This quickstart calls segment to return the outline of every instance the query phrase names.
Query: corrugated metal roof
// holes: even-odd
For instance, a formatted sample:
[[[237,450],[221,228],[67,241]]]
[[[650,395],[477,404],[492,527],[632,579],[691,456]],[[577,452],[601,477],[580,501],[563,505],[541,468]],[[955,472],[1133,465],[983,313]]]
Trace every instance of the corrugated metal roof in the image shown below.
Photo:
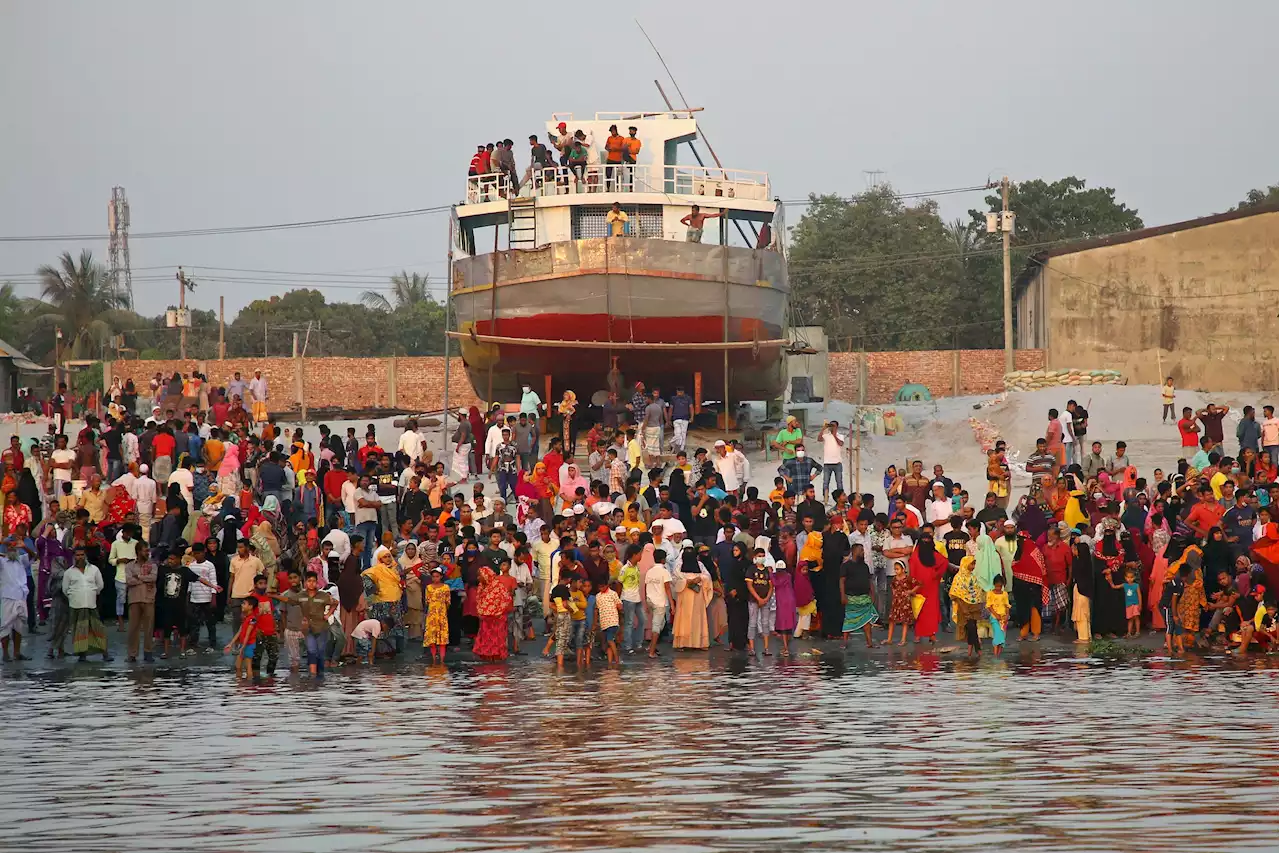
[[[32,372],[46,372],[52,370],[52,367],[45,367],[31,361],[22,351],[1,339],[0,340],[0,357],[6,357],[12,359],[16,367],[20,370]]]

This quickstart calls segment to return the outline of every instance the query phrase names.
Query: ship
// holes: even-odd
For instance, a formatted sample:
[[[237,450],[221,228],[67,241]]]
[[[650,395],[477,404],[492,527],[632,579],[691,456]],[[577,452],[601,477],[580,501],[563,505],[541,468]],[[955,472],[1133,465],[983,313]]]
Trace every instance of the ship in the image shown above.
[[[450,307],[456,322],[455,338],[477,396],[492,403],[517,401],[525,384],[554,402],[568,389],[581,399],[599,401],[608,388],[628,399],[636,381],[667,394],[681,386],[700,403],[775,399],[784,388],[788,287],[784,206],[772,195],[768,174],[679,162],[682,152],[699,159],[696,110],[601,113],[580,121],[571,113],[553,114],[538,139],[562,165],[511,174],[468,175],[465,201],[454,206],[450,220]],[[587,165],[564,166],[553,143],[581,131],[589,152]],[[610,164],[606,145],[613,126],[621,137],[640,141],[632,163]],[[711,217],[698,234],[682,222],[696,207]],[[621,234],[614,235],[608,216],[614,202],[628,217]]]

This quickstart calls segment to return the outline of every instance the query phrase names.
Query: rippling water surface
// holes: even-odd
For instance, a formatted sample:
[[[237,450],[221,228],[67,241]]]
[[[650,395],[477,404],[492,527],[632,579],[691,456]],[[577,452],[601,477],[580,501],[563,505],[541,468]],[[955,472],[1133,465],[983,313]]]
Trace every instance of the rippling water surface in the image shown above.
[[[27,675],[0,682],[7,733],[0,763],[0,836],[8,850],[257,851],[650,850],[676,851],[1277,850],[1277,675],[1273,661],[1112,665],[1045,656],[1036,660],[798,659],[766,665],[700,655],[617,671],[554,675],[545,663],[339,671],[322,687],[287,677],[265,686],[236,683],[224,669],[145,673],[75,671]]]

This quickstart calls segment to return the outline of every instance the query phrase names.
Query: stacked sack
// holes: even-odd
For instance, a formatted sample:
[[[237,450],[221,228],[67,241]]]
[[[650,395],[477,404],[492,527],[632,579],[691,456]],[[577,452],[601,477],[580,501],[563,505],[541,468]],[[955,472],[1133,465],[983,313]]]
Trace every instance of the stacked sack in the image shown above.
[[[1059,386],[1087,386],[1109,384],[1127,384],[1120,371],[1107,369],[1097,370],[1075,369],[1040,369],[1038,370],[1015,371],[1004,374],[1005,389],[1013,391],[1026,391]]]

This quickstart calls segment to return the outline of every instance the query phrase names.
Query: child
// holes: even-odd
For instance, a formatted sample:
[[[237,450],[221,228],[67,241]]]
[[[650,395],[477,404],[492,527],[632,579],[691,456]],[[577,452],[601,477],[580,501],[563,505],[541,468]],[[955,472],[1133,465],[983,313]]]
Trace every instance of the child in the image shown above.
[[[61,489],[62,494],[58,498],[60,511],[74,512],[77,508],[77,503],[75,498],[72,493],[73,487],[71,481],[63,481]]]
[[[431,571],[431,581],[426,590],[427,613],[425,619],[423,642],[433,662],[443,663],[448,640],[448,609],[451,597],[451,590],[443,582],[443,569],[437,565]]]
[[[350,634],[356,643],[357,658],[364,657],[368,664],[373,665],[376,643],[384,629],[384,625],[377,619],[365,619],[356,625]]]
[[[987,593],[985,603],[988,612],[992,630],[993,650],[996,657],[1000,656],[1005,643],[1010,604],[1008,595],[1005,591],[1003,575],[996,575],[993,582],[993,589]]]
[[[1161,390],[1162,402],[1163,406],[1162,411],[1162,425],[1174,419],[1173,414],[1174,410],[1175,390],[1173,377],[1166,377],[1165,383]]]
[[[687,474],[691,472],[692,468],[688,462],[687,453],[684,451],[678,451],[676,454],[676,462],[675,467]]]
[[[619,615],[623,608],[620,596],[621,584],[616,582],[610,586],[605,587],[595,595],[597,620],[605,648],[608,663],[620,663],[620,658],[617,646],[617,637],[619,622]]]
[[[557,668],[563,668],[564,653],[571,643],[571,612],[572,602],[570,589],[565,583],[559,583],[551,590],[549,601],[554,618],[552,632],[543,650],[544,657],[549,654],[554,643]]]
[[[785,479],[782,477],[774,477],[774,488],[769,494],[768,501],[773,505],[780,504],[786,491]]]
[[[1162,590],[1160,602],[1161,614],[1166,624],[1166,652],[1173,656],[1175,644],[1179,653],[1184,652],[1183,630],[1179,620],[1179,601],[1185,589],[1185,582],[1190,579],[1193,571],[1190,566],[1184,565],[1166,581]]]
[[[255,603],[253,599],[243,599],[241,605],[241,626],[235,637],[224,647],[224,653],[230,652],[233,646],[238,646],[239,650],[234,664],[235,671],[238,676],[248,678],[252,676],[252,670],[253,658],[256,648],[254,641],[257,633],[257,619]]]
[[[909,628],[914,625],[915,617],[910,599],[918,592],[918,586],[911,577],[906,563],[899,565],[891,583],[891,606],[889,616],[888,643],[892,645],[895,625],[902,625],[902,637],[898,645],[905,647]]]
[[[1128,626],[1126,637],[1137,637],[1140,633],[1141,589],[1137,581],[1136,573],[1132,568],[1125,571],[1125,582],[1122,586],[1124,596],[1126,615]]]
[[[748,653],[755,653],[754,639],[758,635],[762,638],[764,655],[771,656],[769,648],[769,636],[773,632],[776,621],[776,607],[771,569],[771,561],[762,548],[755,549],[753,567],[748,570],[746,580],[749,594]]]
[[[575,577],[571,582],[571,595],[572,647],[575,651],[577,663],[581,667],[586,663],[587,610],[588,598],[584,588],[585,580]]]

